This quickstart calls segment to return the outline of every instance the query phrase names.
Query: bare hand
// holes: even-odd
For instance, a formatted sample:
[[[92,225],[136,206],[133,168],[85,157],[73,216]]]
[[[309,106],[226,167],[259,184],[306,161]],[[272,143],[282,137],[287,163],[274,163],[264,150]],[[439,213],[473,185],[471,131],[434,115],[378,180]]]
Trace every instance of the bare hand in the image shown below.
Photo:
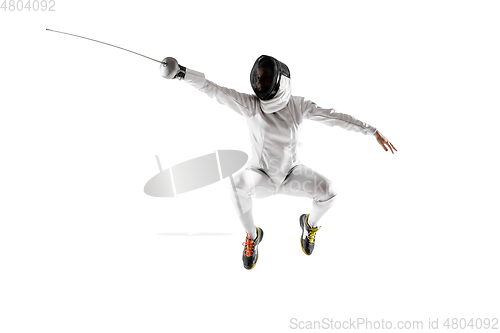
[[[398,150],[393,146],[393,145],[384,135],[377,130],[374,135],[378,143],[382,146],[385,151],[388,151],[388,147],[390,149],[393,154],[395,153],[393,152]]]

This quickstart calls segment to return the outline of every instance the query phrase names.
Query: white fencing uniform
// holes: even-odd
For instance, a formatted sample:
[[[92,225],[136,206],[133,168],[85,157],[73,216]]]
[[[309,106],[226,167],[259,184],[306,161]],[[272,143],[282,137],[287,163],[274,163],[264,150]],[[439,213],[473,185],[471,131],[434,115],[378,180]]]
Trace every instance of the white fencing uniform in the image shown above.
[[[338,126],[348,130],[372,135],[376,132],[375,128],[347,114],[338,113],[333,109],[320,108],[314,103],[302,97],[292,96],[284,108],[274,113],[266,113],[262,111],[260,101],[255,95],[240,93],[234,90],[219,86],[210,81],[205,79],[203,74],[187,70],[184,80],[209,96],[245,117],[248,125],[252,149],[251,157],[245,169],[234,175],[234,184],[236,188],[237,196],[233,195],[233,203],[241,205],[240,218],[249,235],[256,232],[251,215],[251,196],[262,197],[274,194],[283,194],[309,197],[313,199],[313,209],[309,218],[309,223],[314,226],[331,205],[336,194],[332,184],[328,179],[301,164],[297,155],[298,138],[303,120],[308,119],[320,122],[330,126]]]

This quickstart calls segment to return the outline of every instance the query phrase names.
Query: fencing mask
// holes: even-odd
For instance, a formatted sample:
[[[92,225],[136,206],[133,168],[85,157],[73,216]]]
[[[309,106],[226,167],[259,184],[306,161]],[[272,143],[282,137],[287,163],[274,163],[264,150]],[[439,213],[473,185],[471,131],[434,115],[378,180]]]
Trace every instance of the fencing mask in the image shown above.
[[[291,96],[291,91],[290,72],[288,68],[285,64],[270,56],[262,55],[254,63],[250,76],[252,88],[258,98],[259,98],[262,110],[266,113],[272,113],[280,110],[286,106]]]

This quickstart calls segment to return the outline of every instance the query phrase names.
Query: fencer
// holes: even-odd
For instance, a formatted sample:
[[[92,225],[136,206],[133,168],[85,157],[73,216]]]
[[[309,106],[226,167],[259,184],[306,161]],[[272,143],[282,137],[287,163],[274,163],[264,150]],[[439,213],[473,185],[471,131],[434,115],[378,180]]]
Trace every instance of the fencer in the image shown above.
[[[254,225],[252,213],[253,198],[261,198],[276,194],[281,194],[312,198],[312,208],[309,214],[302,214],[299,218],[299,223],[302,230],[301,237],[301,248],[306,255],[312,255],[316,241],[316,234],[321,227],[318,224],[322,217],[332,206],[337,195],[337,191],[329,179],[301,163],[297,155],[297,150],[300,130],[304,119],[314,120],[329,126],[336,126],[367,135],[373,135],[385,151],[391,150],[393,154],[396,149],[388,139],[374,127],[349,115],[336,112],[335,110],[322,108],[305,98],[291,95],[291,80],[289,68],[285,64],[270,56],[262,55],[255,62],[250,73],[250,81],[254,94],[245,94],[218,85],[206,79],[204,74],[179,65],[176,59],[169,57],[165,58],[160,66],[160,73],[165,78],[182,80],[246,118],[252,149],[251,157],[243,170],[233,176],[230,194],[240,220],[247,234],[242,255],[243,264],[246,269],[251,269],[256,265],[259,253],[258,247],[264,236],[263,229]]]

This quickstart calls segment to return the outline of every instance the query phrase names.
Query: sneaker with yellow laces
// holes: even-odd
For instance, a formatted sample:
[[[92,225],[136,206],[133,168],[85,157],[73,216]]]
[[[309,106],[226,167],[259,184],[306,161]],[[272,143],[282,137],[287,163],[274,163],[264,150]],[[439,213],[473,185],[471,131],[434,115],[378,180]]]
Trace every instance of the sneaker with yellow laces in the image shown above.
[[[256,265],[258,258],[258,246],[260,242],[261,242],[263,238],[263,233],[264,235],[262,228],[256,227],[257,231],[257,235],[254,240],[247,232],[247,237],[245,242],[243,243],[244,249],[242,258],[244,267],[248,270],[252,269]]]
[[[300,216],[300,225],[302,229],[301,241],[301,245],[303,252],[307,255],[311,255],[314,249],[316,232],[322,227],[311,227],[308,222],[309,214],[304,214]]]

